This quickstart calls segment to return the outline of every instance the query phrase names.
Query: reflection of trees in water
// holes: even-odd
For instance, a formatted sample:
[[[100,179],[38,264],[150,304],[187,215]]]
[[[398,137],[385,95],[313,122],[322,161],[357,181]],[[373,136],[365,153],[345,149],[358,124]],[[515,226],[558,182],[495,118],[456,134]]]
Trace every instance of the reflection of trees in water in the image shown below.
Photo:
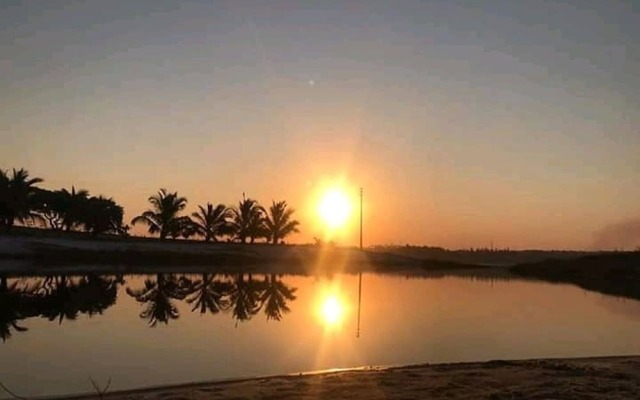
[[[18,332],[23,332],[28,329],[17,324],[21,319],[26,318],[26,299],[23,295],[22,291],[17,288],[17,282],[9,284],[6,276],[0,276],[0,336],[4,342],[12,336],[12,330]]]
[[[127,289],[127,293],[142,303],[147,303],[147,307],[141,314],[142,318],[149,319],[150,326],[155,326],[158,321],[167,324],[170,320],[179,318],[179,310],[172,300],[185,300],[191,307],[192,312],[215,315],[221,313],[229,313],[233,319],[239,322],[248,321],[263,309],[268,319],[280,321],[285,313],[290,311],[287,302],[295,300],[295,289],[285,284],[274,274],[264,277],[264,280],[255,280],[252,274],[238,273],[230,277],[221,275],[205,273],[197,276],[179,277],[169,274],[157,275],[155,282],[149,279],[145,280],[145,287],[138,290]]]
[[[282,319],[283,314],[290,311],[287,302],[297,299],[294,294],[297,289],[286,285],[276,274],[266,275],[262,281],[254,279],[253,274],[237,273],[230,278],[222,276],[216,279],[216,274],[204,274],[191,282],[191,292],[186,302],[194,305],[192,311],[198,309],[201,314],[208,312],[215,315],[221,311],[231,313],[232,318],[240,322],[249,320],[263,309],[268,319],[278,320]]]
[[[260,307],[261,305],[259,301],[260,289],[260,283],[253,280],[252,274],[248,274],[247,279],[245,279],[245,273],[239,273],[234,277],[232,286],[229,292],[229,298],[232,317],[240,322],[249,320],[260,311]]]
[[[179,318],[178,302],[183,300],[188,303],[192,312],[215,315],[225,313],[238,322],[248,321],[263,310],[268,320],[280,321],[285,313],[289,312],[288,302],[296,300],[296,289],[287,285],[275,274],[256,279],[252,274],[240,273],[228,276],[205,273],[197,276],[182,276],[174,274],[158,274],[145,280],[143,288],[126,288],[126,293],[145,306],[140,315],[151,326],[155,326],[160,322],[167,324],[172,320]],[[10,279],[6,276],[0,276],[0,336],[4,342],[15,333],[28,331],[20,321],[35,317],[42,317],[60,324],[66,320],[75,320],[82,314],[90,316],[102,313],[116,303],[119,285],[125,284],[122,276],[104,276],[90,274],[83,276],[69,276],[61,275]]]
[[[267,315],[267,320],[272,319],[278,321],[282,320],[283,313],[286,313],[290,311],[287,305],[287,301],[293,301],[297,298],[294,294],[297,289],[286,285],[280,280],[278,280],[275,274],[272,274],[267,277],[266,275],[263,285],[263,289],[259,297],[261,305],[264,307],[265,314]]]
[[[238,273],[229,278],[222,276],[216,279],[216,274],[203,274],[197,278],[190,281],[190,293],[186,301],[193,306],[192,311],[198,310],[202,314],[208,313],[217,314],[222,311],[231,313],[232,318],[240,322],[249,320],[263,309],[268,319],[280,321],[283,315],[291,310],[287,306],[288,301],[296,300],[294,293],[297,289],[288,286],[274,274],[264,277],[263,281],[255,280],[252,274]]]
[[[35,293],[37,297],[41,315],[52,321],[57,319],[60,324],[64,319],[75,320],[81,314],[93,315],[100,314],[109,307],[115,304],[117,293],[118,283],[123,282],[116,277],[104,277],[92,274],[80,277],[55,276],[45,278],[41,286],[36,288]]]
[[[192,311],[199,309],[200,314],[204,314],[208,312],[212,314],[218,314],[220,311],[228,309],[230,304],[227,294],[231,289],[231,283],[215,279],[216,274],[202,274],[199,279],[190,282],[190,286],[189,295],[186,302],[193,305]]]
[[[186,278],[179,278],[175,275],[171,274],[156,274],[155,281],[151,279],[146,279],[143,288],[135,290],[130,288],[126,289],[127,294],[133,297],[139,302],[146,305],[146,308],[140,313],[140,317],[148,320],[148,324],[153,327],[160,321],[168,325],[169,320],[179,318],[179,312],[177,307],[172,300],[183,300],[187,295],[191,286]]]
[[[7,276],[0,277],[0,336],[5,340],[11,336],[11,328],[19,333],[28,330],[19,325],[18,321],[33,317],[41,316],[51,321],[57,320],[60,324],[64,319],[74,320],[81,314],[93,315],[100,314],[115,303],[119,284],[123,283],[122,277],[113,276],[107,277],[92,274],[80,277],[54,276],[22,279],[18,279],[9,285]]]

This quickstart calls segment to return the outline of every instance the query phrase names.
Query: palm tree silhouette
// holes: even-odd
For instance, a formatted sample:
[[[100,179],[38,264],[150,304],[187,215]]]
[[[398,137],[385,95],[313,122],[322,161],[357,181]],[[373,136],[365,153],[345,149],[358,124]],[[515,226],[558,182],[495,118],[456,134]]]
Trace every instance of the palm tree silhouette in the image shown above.
[[[297,289],[286,285],[280,280],[278,280],[275,274],[271,274],[269,277],[265,277],[263,288],[264,288],[260,295],[259,300],[267,316],[267,320],[272,319],[278,321],[282,320],[283,313],[288,313],[290,310],[287,305],[287,301],[294,301],[296,298],[295,293]]]
[[[176,221],[180,212],[186,207],[187,201],[186,197],[179,197],[177,192],[170,193],[164,187],[158,191],[157,195],[149,197],[148,200],[152,205],[152,209],[145,211],[130,222],[134,225],[138,223],[144,223],[148,225],[148,229],[151,234],[160,233],[160,239],[164,239],[175,229]]]
[[[70,231],[81,224],[82,224],[85,214],[89,197],[89,192],[84,189],[76,190],[74,186],[72,186],[72,190],[63,189],[59,191],[61,206],[62,204],[62,224],[65,230],[66,231]]]
[[[233,284],[229,291],[230,308],[232,313],[232,317],[240,322],[249,320],[251,317],[259,312],[261,305],[259,300],[259,296],[261,289],[261,283],[253,280],[251,274],[248,275],[248,279],[246,281],[244,273],[238,273],[233,281]]]
[[[221,281],[215,279],[216,274],[205,274],[201,275],[200,279],[190,285],[189,295],[186,300],[188,304],[193,304],[192,312],[199,308],[200,315],[208,312],[212,314],[217,314],[221,311],[229,309],[230,303],[228,296],[229,292],[233,286],[229,282]]]
[[[225,205],[219,203],[215,208],[211,203],[207,203],[206,208],[200,205],[198,207],[200,211],[192,213],[193,226],[197,234],[204,237],[204,241],[208,242],[212,240],[216,242],[218,241],[217,236],[231,233],[230,232],[229,217],[230,219],[231,213]]]
[[[265,235],[265,228],[263,218],[265,211],[263,207],[259,205],[257,201],[249,198],[245,198],[243,193],[243,200],[239,202],[238,207],[231,208],[232,219],[231,223],[237,239],[244,244],[249,237],[251,243],[254,243],[255,239]]]
[[[11,228],[16,220],[22,223],[36,219],[40,219],[39,215],[32,211],[35,207],[34,200],[34,196],[38,189],[35,185],[44,181],[40,178],[29,178],[28,170],[22,169],[17,170],[13,168],[11,177],[7,172],[0,170],[0,227]]]
[[[299,232],[298,228],[299,222],[290,218],[295,211],[292,209],[287,207],[286,201],[277,202],[273,201],[264,219],[264,223],[268,237],[273,244],[277,244],[281,240],[291,233]]]
[[[146,278],[143,288],[136,290],[129,288],[126,289],[127,294],[133,297],[139,302],[146,305],[146,308],[140,313],[140,317],[148,320],[149,326],[155,327],[159,321],[168,324],[170,320],[179,318],[179,312],[172,300],[183,300],[189,292],[189,287],[188,282],[184,279],[178,279],[174,274],[157,274],[155,281]]]

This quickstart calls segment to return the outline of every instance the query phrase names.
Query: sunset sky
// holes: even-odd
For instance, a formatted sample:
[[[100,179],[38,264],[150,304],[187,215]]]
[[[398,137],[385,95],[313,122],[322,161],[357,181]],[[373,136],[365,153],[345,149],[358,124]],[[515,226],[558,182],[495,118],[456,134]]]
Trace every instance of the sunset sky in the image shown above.
[[[125,207],[127,221],[147,208],[146,198],[163,186],[189,198],[188,212],[205,202],[236,204],[243,192],[265,204],[284,199],[296,209],[302,232],[289,241],[304,243],[323,233],[313,209],[322,188],[338,183],[355,197],[361,185],[365,192],[365,244],[424,244],[455,248],[493,245],[514,248],[584,248],[640,245],[640,1],[368,1],[238,2],[141,0],[135,1],[0,1],[0,168],[25,167],[51,189],[74,186],[112,197]],[[340,239],[343,244],[357,244],[357,230],[354,222]]]

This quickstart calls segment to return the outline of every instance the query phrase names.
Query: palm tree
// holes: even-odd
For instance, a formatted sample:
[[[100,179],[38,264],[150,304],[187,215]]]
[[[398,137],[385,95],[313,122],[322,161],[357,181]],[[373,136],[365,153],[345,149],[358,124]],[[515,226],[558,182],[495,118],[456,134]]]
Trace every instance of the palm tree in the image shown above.
[[[230,219],[231,213],[225,205],[219,203],[215,208],[211,203],[207,203],[206,208],[200,205],[198,207],[200,211],[192,213],[193,225],[197,234],[204,237],[204,241],[208,242],[212,240],[216,243],[218,241],[217,236],[230,233],[229,217]]]
[[[268,237],[273,244],[277,244],[278,242],[289,234],[299,232],[298,228],[299,222],[290,218],[294,212],[294,209],[288,208],[286,202],[284,201],[277,202],[273,201],[264,220]]]
[[[278,321],[282,320],[283,313],[289,312],[290,310],[286,303],[296,299],[295,292],[297,289],[286,285],[280,280],[278,280],[275,274],[271,274],[269,277],[265,277],[264,285],[264,289],[260,295],[259,299],[267,316],[267,320],[272,319]]]
[[[230,222],[237,239],[244,244],[249,237],[251,243],[254,243],[255,239],[259,237],[264,236],[265,232],[264,222],[263,218],[265,211],[263,207],[259,205],[257,201],[249,198],[245,198],[243,193],[243,200],[239,202],[238,208],[231,208],[232,221]]]
[[[133,297],[140,303],[147,304],[145,309],[140,313],[140,317],[148,320],[149,326],[155,327],[159,321],[168,324],[169,320],[179,318],[179,312],[172,299],[183,300],[189,292],[189,288],[185,279],[178,279],[175,275],[169,274],[157,274],[155,282],[150,279],[145,280],[145,284],[144,288],[136,290],[129,288],[126,289],[127,294]]]
[[[199,309],[200,314],[204,314],[208,311],[212,314],[216,314],[223,310],[227,310],[230,304],[228,297],[228,293],[231,288],[231,283],[214,279],[216,274],[202,274],[200,279],[191,285],[189,297],[188,296],[186,302],[193,305],[192,311]]]
[[[40,218],[39,215],[32,211],[35,207],[34,200],[34,196],[38,189],[35,185],[44,181],[40,178],[29,178],[28,170],[22,169],[17,170],[14,168],[10,177],[7,172],[0,170],[0,226],[11,228],[16,220],[22,223],[31,220]]]
[[[62,208],[61,210],[62,214],[62,224],[65,230],[66,231],[70,231],[81,224],[86,213],[88,198],[89,200],[89,192],[84,189],[76,190],[74,186],[72,186],[72,190],[63,189],[59,191],[60,201]]]
[[[149,225],[149,233],[153,234],[160,233],[160,239],[165,239],[171,231],[173,225],[178,217],[179,212],[185,208],[188,200],[184,197],[179,197],[177,192],[170,193],[164,188],[158,191],[157,195],[152,196],[147,200],[152,204],[152,209],[145,211],[130,222],[134,225],[141,222]]]

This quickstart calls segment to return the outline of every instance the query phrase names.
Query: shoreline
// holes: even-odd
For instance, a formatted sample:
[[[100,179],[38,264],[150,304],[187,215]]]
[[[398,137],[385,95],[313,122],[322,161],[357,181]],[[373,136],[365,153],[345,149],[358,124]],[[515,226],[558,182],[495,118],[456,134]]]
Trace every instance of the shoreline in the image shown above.
[[[605,399],[628,399],[640,392],[640,355],[569,358],[550,358],[519,360],[498,360],[474,362],[363,367],[231,379],[145,387],[104,393],[101,397],[96,392],[90,393],[44,397],[37,397],[42,400],[83,400],[106,398],[114,400],[213,399],[297,399],[301,398],[400,399],[412,398],[447,399],[477,398],[500,399],[520,398]]]

